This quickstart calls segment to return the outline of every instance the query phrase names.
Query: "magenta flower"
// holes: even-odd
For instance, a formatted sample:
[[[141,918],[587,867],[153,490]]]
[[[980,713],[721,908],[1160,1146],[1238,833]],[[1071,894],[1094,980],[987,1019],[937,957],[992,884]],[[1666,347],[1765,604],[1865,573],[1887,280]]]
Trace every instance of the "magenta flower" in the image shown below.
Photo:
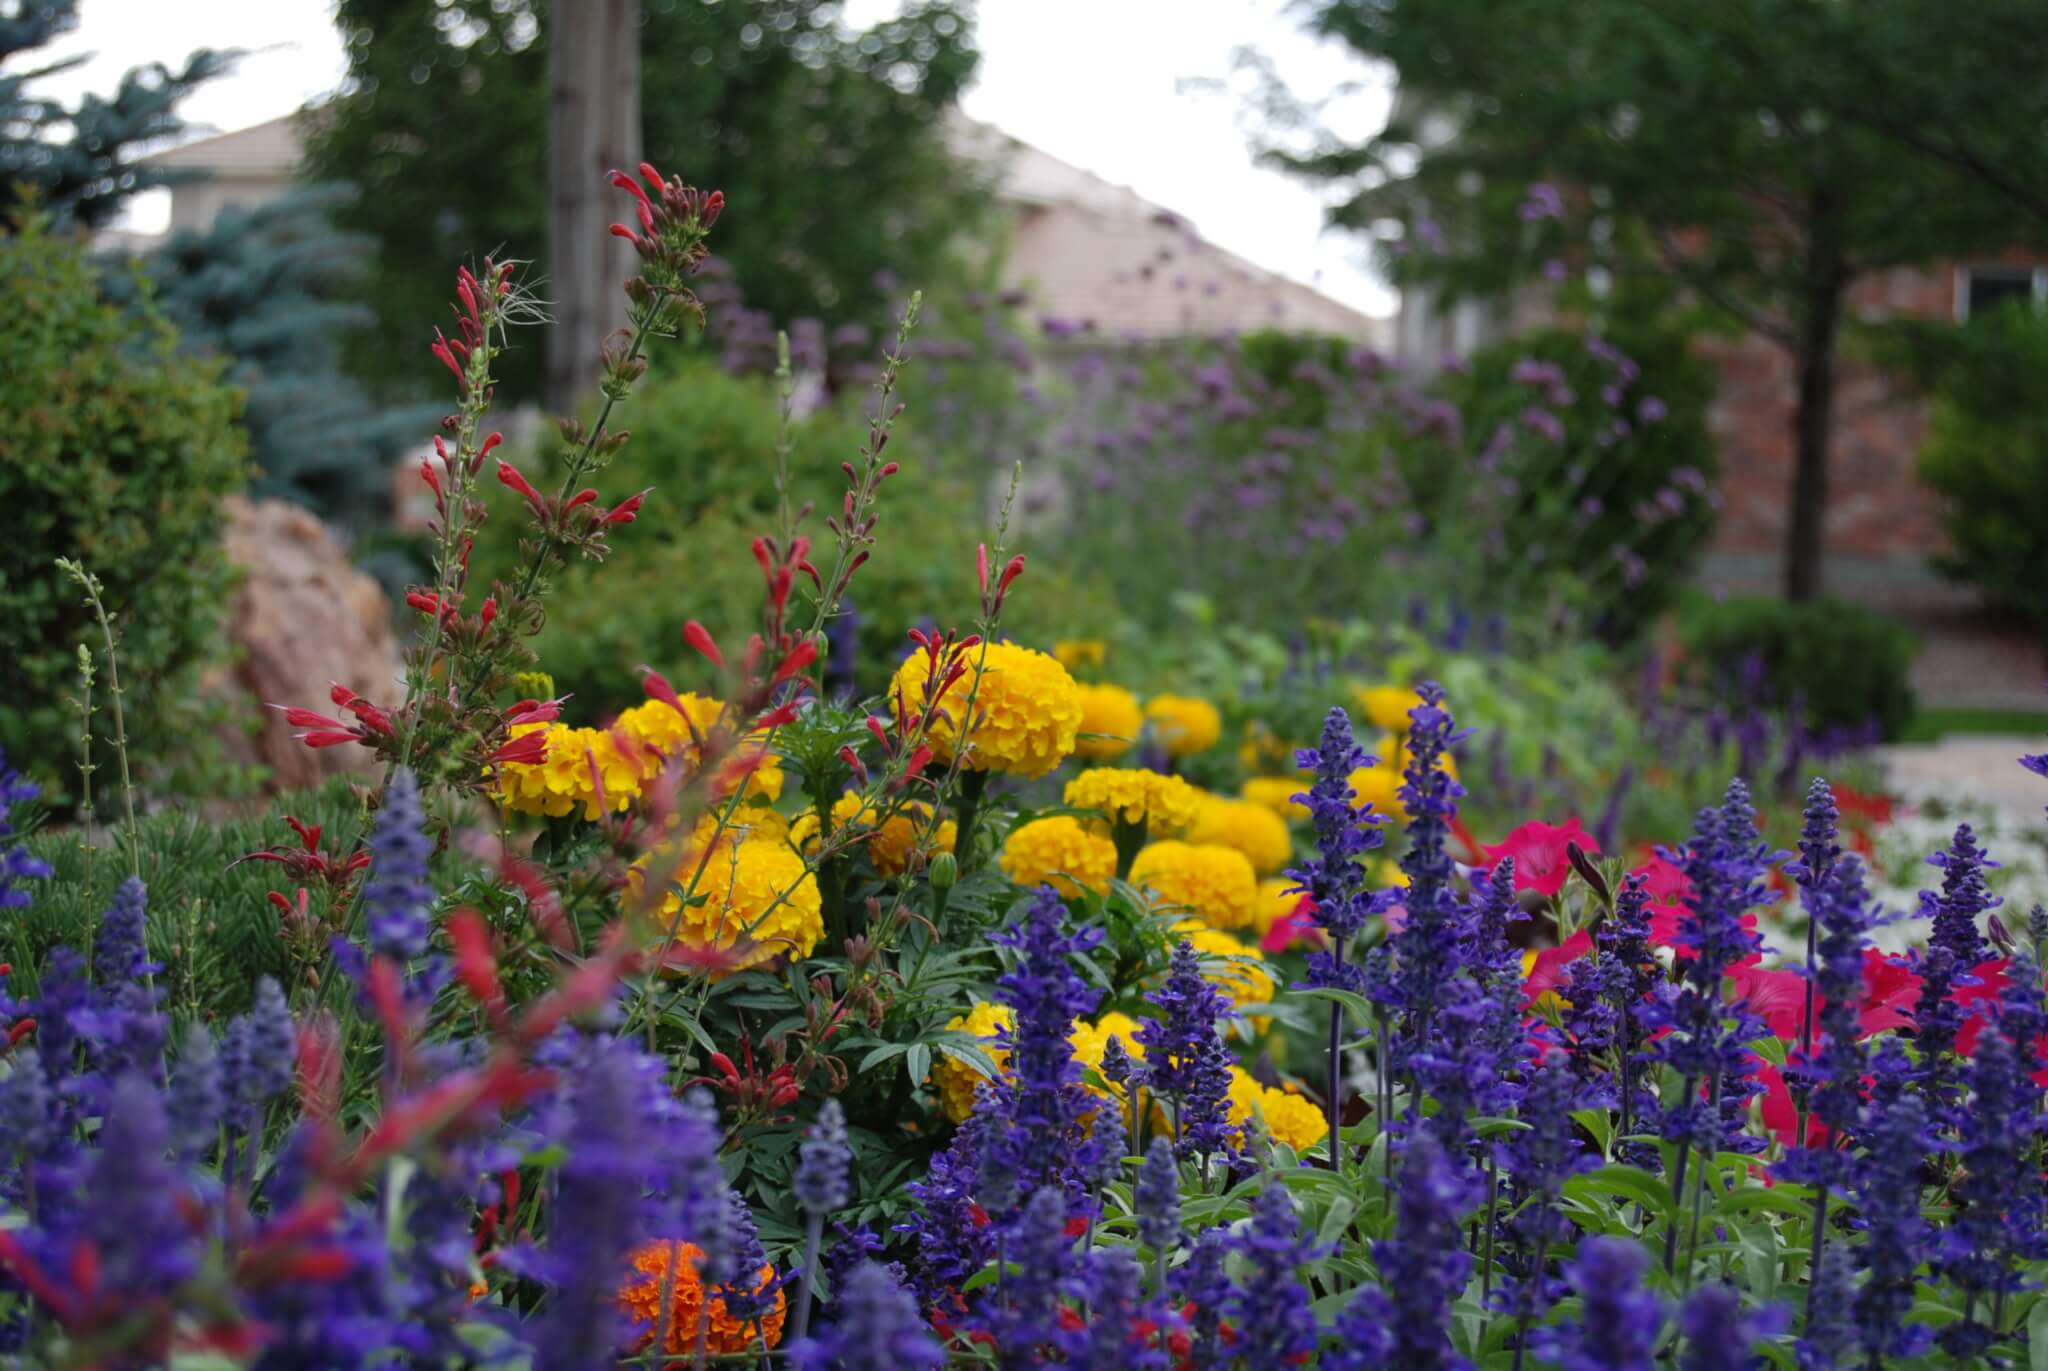
[[[1486,854],[1495,863],[1506,857],[1514,860],[1515,889],[1532,890],[1545,896],[1556,895],[1572,871],[1567,850],[1568,844],[1576,843],[1584,853],[1596,855],[1602,851],[1593,835],[1584,830],[1577,818],[1573,816],[1562,827],[1532,820],[1509,833],[1501,844],[1486,846]]]

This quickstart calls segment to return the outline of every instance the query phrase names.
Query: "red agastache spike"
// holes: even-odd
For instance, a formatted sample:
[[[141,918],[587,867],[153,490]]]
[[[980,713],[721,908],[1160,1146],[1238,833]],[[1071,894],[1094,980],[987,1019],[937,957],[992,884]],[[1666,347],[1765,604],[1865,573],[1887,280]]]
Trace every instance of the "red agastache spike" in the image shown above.
[[[509,727],[532,723],[549,723],[559,719],[562,705],[566,697],[545,701],[524,699],[509,707],[504,716],[504,722]]]
[[[751,544],[751,550],[765,578],[772,579],[774,573],[773,558],[768,539],[756,537]]]
[[[644,672],[642,682],[643,693],[666,704],[687,720],[689,716],[683,706],[679,696],[667,679],[658,672],[649,669]]]
[[[871,714],[866,717],[865,723],[868,730],[885,752],[891,750],[884,720],[878,716]],[[901,711],[901,703],[899,695],[899,714]]]
[[[780,684],[807,668],[818,657],[815,639],[807,638],[790,651],[777,668],[772,679],[772,684]]]
[[[497,609],[495,596],[488,596],[482,606],[480,612],[480,627],[488,629],[496,617]]]
[[[848,767],[862,786],[869,784],[869,771],[851,744],[842,745],[837,754],[842,762]]]
[[[984,597],[987,595],[989,586],[989,559],[986,544],[980,544],[977,551],[977,577],[980,590]]]
[[[456,378],[461,388],[466,391],[467,387],[467,377],[462,367],[458,362],[449,342],[439,328],[435,328],[435,341],[430,350],[435,357],[442,361]]]
[[[484,439],[473,459],[474,463],[479,463],[504,441],[502,433],[494,431]]]
[[[576,493],[564,506],[564,512],[594,503],[598,497],[595,489],[587,488]]]
[[[430,617],[437,616],[440,611],[440,603],[435,595],[417,590],[409,590],[404,598],[407,605]]]
[[[615,187],[627,191],[642,205],[646,205],[648,201],[647,194],[633,178],[625,173],[615,169],[608,174],[609,183]]]
[[[881,467],[878,474],[880,478],[887,478],[892,476],[900,470],[900,465],[892,460]]]
[[[475,295],[471,288],[467,271],[459,271],[458,276],[457,294],[468,314],[471,321],[479,321],[479,313]]]
[[[0,1231],[0,1269],[12,1275],[19,1284],[68,1328],[73,1324],[77,1316],[71,1297],[31,1256],[13,1232]]]
[[[499,458],[497,465],[497,478],[502,484],[515,491],[531,505],[537,512],[545,512],[544,502],[539,493],[516,468]]]
[[[447,923],[454,951],[454,967],[456,975],[466,989],[490,1015],[494,1021],[502,1020],[505,1010],[505,998],[494,955],[490,928],[482,916],[472,908],[464,907],[452,912]]]
[[[600,527],[629,524],[635,521],[645,496],[651,492],[651,488],[629,497],[602,516],[597,522]]]
[[[781,727],[794,721],[798,714],[798,702],[791,700],[760,716],[756,721],[755,727],[759,729],[768,729]]]
[[[379,956],[372,959],[367,979],[369,996],[381,1022],[391,1051],[400,1051],[407,1036],[399,969],[389,958]]]
[[[658,195],[666,189],[666,184],[662,176],[651,163],[643,161],[638,164],[638,170],[641,176]]]
[[[290,707],[273,705],[272,708],[280,709],[291,726],[305,728],[347,729],[348,725],[341,720],[299,707]]]
[[[932,749],[927,745],[920,744],[914,751],[907,763],[904,774],[906,778],[914,778],[928,765],[934,755]]]
[[[607,227],[610,235],[630,241],[638,248],[644,241],[639,234],[622,223],[614,222]]]
[[[487,760],[491,765],[539,765],[545,762],[549,751],[548,738],[544,730],[527,733],[506,742],[493,751]]]
[[[422,479],[434,493],[438,503],[445,501],[445,495],[438,476],[434,469],[432,459],[422,459],[419,469]]]
[[[338,1114],[342,1063],[338,1034],[332,1019],[324,1016],[302,1027],[297,1037],[296,1089],[302,1106],[308,1117],[331,1124]]]
[[[997,595],[999,599],[1006,593],[1008,589],[1023,572],[1025,568],[1025,557],[1021,554],[1013,557],[1006,566],[998,583]]]
[[[723,671],[726,664],[722,653],[709,631],[699,621],[689,620],[682,629],[685,642]]]
[[[13,1024],[7,1031],[7,1041],[10,1047],[18,1044],[22,1039],[35,1031],[37,1024],[36,1018],[26,1017]]]

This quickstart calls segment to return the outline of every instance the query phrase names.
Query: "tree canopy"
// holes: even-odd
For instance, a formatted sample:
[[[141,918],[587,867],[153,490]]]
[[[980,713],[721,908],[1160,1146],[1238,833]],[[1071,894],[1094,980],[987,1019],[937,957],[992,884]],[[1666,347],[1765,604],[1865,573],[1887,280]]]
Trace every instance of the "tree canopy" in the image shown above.
[[[730,209],[715,244],[751,304],[785,320],[806,315],[863,320],[887,309],[892,279],[927,276],[956,244],[982,198],[946,150],[942,121],[977,64],[969,4],[926,0],[863,32],[847,27],[834,0],[784,0],[744,5],[688,0],[643,0],[640,54],[643,149],[664,171],[725,192]],[[349,55],[350,79],[339,98],[308,116],[310,180],[353,183],[362,193],[338,222],[375,240],[378,268],[361,297],[379,319],[376,339],[414,337],[430,321],[456,266],[483,248],[532,258],[543,253],[547,221],[544,168],[548,125],[547,0],[444,4],[431,0],[340,0],[337,16]],[[391,387],[420,374],[416,356],[365,338],[351,362],[364,377]],[[505,360],[508,390],[531,395],[538,377],[539,349],[526,347]]]
[[[2040,109],[2036,74],[2048,40],[2011,0],[1992,3],[2007,21],[1955,22],[1954,9],[1913,0],[1720,0],[1709,6],[1663,0],[1311,0],[1308,27],[1392,66],[1401,92],[1389,126],[1362,144],[1315,143],[1271,150],[1291,170],[1345,187],[1334,221],[1387,236],[1396,278],[1457,293],[1507,291],[1572,253],[1632,289],[1651,276],[1678,297],[1786,347],[1799,375],[1785,568],[1787,592],[1802,598],[1818,593],[1828,434],[1837,345],[1851,285],[1868,272],[2005,247],[2040,229],[2008,194],[1943,157],[1911,151],[1885,122],[1856,112],[1881,108],[1895,82],[1927,104],[1961,80],[1954,44],[1973,44],[1975,92],[1947,103],[1929,134],[1989,154],[2012,145],[2000,99],[1981,86],[2008,88],[2018,109]],[[1550,183],[1559,193],[1522,213],[1531,183]],[[1931,53],[1940,81],[1912,67]]]

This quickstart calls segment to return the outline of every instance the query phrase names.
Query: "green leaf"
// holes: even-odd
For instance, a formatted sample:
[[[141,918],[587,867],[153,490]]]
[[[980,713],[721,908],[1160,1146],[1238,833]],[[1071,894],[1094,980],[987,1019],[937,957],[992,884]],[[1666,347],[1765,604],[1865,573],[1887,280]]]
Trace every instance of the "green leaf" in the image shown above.
[[[1317,987],[1296,992],[1301,998],[1322,999],[1339,1004],[1360,1017],[1362,1022],[1371,1022],[1375,1014],[1374,1006],[1364,997],[1356,993],[1330,987]]]
[[[2038,1299],[2029,1312],[2027,1322],[2030,1371],[2048,1371],[2048,1299]]]
[[[1669,1222],[1676,1207],[1671,1188],[1662,1179],[1637,1167],[1621,1164],[1611,1164],[1597,1171],[1576,1176],[1565,1182],[1564,1194],[1578,1199],[1588,1193],[1620,1196],[1633,1200]]]
[[[930,1074],[931,1058],[931,1045],[921,1041],[910,1045],[905,1055],[905,1069],[908,1080],[913,1089],[926,1080]]]

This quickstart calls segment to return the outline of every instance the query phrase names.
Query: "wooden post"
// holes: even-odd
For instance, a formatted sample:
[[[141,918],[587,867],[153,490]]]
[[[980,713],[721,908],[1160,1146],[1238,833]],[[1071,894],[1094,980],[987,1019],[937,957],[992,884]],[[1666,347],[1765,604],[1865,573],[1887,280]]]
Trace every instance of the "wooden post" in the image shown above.
[[[605,183],[606,172],[614,168],[633,173],[640,159],[639,0],[555,0],[549,22],[550,106],[548,169],[550,215],[548,253],[540,289],[554,320],[547,337],[543,402],[551,413],[572,414],[597,381],[599,348],[605,335],[623,322],[624,300],[619,285],[635,268],[631,245],[607,234],[608,225],[626,216],[625,196]]]

